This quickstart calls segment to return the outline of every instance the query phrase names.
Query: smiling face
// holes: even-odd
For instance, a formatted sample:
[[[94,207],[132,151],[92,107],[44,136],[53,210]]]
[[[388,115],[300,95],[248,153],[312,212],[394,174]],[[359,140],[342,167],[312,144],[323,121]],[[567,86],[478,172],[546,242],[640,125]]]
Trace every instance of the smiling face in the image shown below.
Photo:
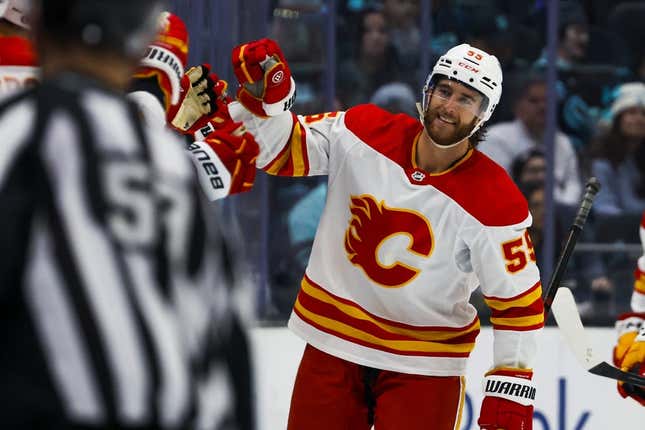
[[[439,146],[451,146],[467,138],[483,114],[484,96],[479,92],[456,81],[445,78],[438,78],[437,83],[428,88],[428,105],[424,114],[424,126],[431,139]]]

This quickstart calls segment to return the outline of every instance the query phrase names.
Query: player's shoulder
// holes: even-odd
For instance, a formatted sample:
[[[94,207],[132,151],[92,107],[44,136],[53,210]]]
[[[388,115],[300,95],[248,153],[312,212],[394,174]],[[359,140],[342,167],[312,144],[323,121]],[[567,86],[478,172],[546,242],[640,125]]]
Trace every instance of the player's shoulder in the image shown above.
[[[407,142],[411,142],[422,129],[422,125],[419,120],[408,115],[404,114],[394,114],[383,109],[373,104],[363,104],[351,108],[346,111],[344,119],[345,127],[365,143],[376,148],[385,148],[391,145],[399,145],[402,141]]]
[[[454,175],[445,175],[438,187],[467,212],[485,226],[503,226],[516,225],[526,221],[529,215],[528,205],[526,200],[516,185],[504,169],[483,153],[475,149],[469,158],[454,171]]]
[[[11,36],[0,36],[0,66],[29,66],[33,67],[37,65],[36,55],[32,45],[27,39],[21,37]]]

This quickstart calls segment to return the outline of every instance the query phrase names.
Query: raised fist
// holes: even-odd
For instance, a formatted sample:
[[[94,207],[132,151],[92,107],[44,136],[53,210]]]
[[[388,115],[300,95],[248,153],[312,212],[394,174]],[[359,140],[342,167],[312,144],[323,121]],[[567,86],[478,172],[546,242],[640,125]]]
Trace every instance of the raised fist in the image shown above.
[[[223,122],[230,119],[226,105],[230,100],[226,95],[227,83],[219,78],[216,74],[210,72],[210,65],[204,64],[189,69],[181,79],[181,92],[180,101],[168,109],[168,121],[172,127],[182,133],[192,135],[203,127],[212,119],[217,116],[221,116],[221,121],[215,122]]]
[[[267,38],[236,46],[232,53],[232,65],[240,86],[237,92],[237,99],[246,109],[258,116],[263,117],[274,116],[289,110],[295,101],[295,85],[289,67],[279,46],[272,40]]]

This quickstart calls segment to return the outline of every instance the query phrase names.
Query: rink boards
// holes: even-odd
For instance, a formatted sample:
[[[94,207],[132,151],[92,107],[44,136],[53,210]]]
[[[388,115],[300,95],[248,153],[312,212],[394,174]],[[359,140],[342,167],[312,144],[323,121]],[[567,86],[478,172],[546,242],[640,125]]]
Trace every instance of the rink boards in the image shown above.
[[[638,429],[645,428],[645,409],[630,399],[622,399],[617,393],[614,381],[589,374],[579,366],[561,338],[557,328],[544,329],[540,339],[540,350],[536,367],[536,378],[537,392],[533,430],[583,430]],[[258,430],[276,430],[285,429],[292,386],[304,343],[286,328],[256,328],[251,331],[252,346],[254,351],[258,409]],[[492,329],[484,327],[477,340],[477,345],[471,356],[467,377],[467,394],[461,430],[478,430],[476,423],[481,401],[481,379],[492,363]],[[611,362],[611,351],[616,336],[612,328],[587,328],[593,347],[601,358]]]

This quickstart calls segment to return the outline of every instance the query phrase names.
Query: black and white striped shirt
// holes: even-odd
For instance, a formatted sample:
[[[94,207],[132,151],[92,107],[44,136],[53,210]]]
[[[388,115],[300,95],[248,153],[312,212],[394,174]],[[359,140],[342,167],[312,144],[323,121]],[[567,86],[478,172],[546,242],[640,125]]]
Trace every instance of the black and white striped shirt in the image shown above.
[[[112,428],[213,428],[227,401],[226,394],[208,398],[216,392],[214,358],[207,353],[216,349],[211,331],[224,312],[218,308],[217,265],[212,263],[218,253],[208,245],[206,224],[198,199],[191,166],[177,140],[165,130],[146,129],[125,99],[78,75],[65,74],[0,105],[0,381],[0,423],[3,428],[64,428],[68,426],[106,426]]]

